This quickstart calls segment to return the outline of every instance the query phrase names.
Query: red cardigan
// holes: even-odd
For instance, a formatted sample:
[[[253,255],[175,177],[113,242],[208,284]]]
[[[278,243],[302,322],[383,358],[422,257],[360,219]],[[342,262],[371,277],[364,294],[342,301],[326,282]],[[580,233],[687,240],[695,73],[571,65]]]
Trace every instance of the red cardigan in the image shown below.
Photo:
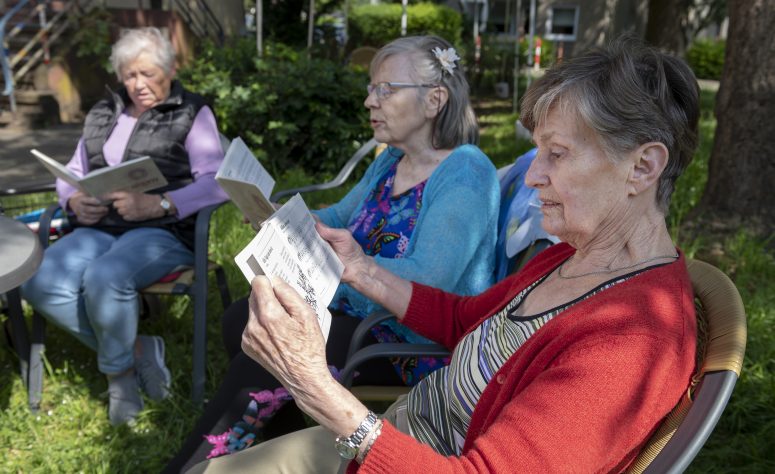
[[[692,290],[683,255],[676,262],[647,271],[578,303],[551,320],[511,356],[486,387],[474,411],[461,456],[445,457],[386,423],[362,466],[352,462],[348,472],[377,473],[528,472],[618,472],[626,469],[665,415],[672,409],[686,389],[695,366],[696,324]],[[525,287],[549,272],[575,252],[568,244],[557,244],[534,258],[521,272],[506,279],[479,296],[462,297],[414,283],[412,297],[403,323],[425,336],[453,349],[463,336],[501,308]]]

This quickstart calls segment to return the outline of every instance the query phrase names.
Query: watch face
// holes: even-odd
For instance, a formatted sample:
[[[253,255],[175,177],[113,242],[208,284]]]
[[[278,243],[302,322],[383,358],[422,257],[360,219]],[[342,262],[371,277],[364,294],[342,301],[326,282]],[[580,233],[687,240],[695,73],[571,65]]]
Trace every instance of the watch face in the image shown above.
[[[358,450],[357,448],[339,440],[336,444],[336,448],[340,456],[345,459],[353,459],[356,457]]]
[[[166,211],[168,211],[169,210],[171,206],[169,202],[166,198],[162,198],[160,202],[161,207]]]

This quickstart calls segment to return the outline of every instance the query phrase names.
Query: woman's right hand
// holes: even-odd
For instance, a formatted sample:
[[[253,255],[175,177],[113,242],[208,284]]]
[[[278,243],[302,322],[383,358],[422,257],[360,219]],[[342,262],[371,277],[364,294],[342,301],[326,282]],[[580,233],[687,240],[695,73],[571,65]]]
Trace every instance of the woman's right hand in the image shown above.
[[[355,240],[349,230],[332,228],[318,221],[316,224],[316,228],[321,237],[329,243],[345,267],[341,280],[346,283],[352,283],[356,281],[359,276],[367,275],[369,271],[369,266],[374,263],[372,259],[365,255],[361,247]]]
[[[81,191],[77,191],[68,200],[68,206],[75,214],[80,223],[86,225],[92,225],[97,223],[108,213],[109,209],[107,206],[101,204],[100,200],[86,194]]]
[[[403,319],[407,309],[412,292],[412,286],[411,282],[400,277],[383,268],[371,257],[367,256],[348,230],[331,228],[322,223],[318,222],[316,228],[321,237],[330,244],[345,267],[340,281],[348,284],[368,298],[387,309],[396,316],[399,321]]]

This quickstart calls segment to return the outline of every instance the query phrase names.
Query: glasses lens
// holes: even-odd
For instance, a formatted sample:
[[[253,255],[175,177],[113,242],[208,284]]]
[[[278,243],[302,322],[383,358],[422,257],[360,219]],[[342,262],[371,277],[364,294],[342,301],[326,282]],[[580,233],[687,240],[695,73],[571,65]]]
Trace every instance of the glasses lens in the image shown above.
[[[377,84],[369,84],[366,86],[367,94],[370,95],[374,92],[378,100],[384,100],[388,98],[393,94],[393,90],[390,84],[386,82],[382,82]]]
[[[388,98],[392,94],[392,90],[389,84],[384,82],[377,84],[377,95],[380,100],[384,100]]]

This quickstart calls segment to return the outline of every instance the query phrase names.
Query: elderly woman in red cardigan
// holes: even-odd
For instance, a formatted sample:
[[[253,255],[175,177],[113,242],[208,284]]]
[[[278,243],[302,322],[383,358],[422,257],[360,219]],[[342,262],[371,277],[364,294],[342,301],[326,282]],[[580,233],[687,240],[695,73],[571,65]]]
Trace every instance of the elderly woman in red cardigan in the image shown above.
[[[698,85],[692,73],[683,61],[629,40],[620,40],[604,49],[592,51],[558,65],[533,84],[523,100],[521,121],[532,133],[539,151],[527,174],[526,183],[539,189],[544,230],[564,240],[533,259],[524,269],[478,296],[462,297],[398,278],[364,255],[347,232],[319,226],[319,233],[333,245],[346,267],[343,280],[392,311],[403,324],[453,350],[450,365],[432,373],[379,419],[333,378],[327,368],[323,341],[314,313],[296,293],[281,281],[258,278],[252,284],[251,319],[243,337],[243,349],[278,377],[292,394],[298,405],[321,425],[261,444],[239,454],[196,466],[193,472],[334,472],[345,467],[358,473],[515,472],[623,472],[687,388],[694,368],[696,325],[692,292],[683,254],[673,245],[664,220],[675,181],[691,160],[697,139]]]

